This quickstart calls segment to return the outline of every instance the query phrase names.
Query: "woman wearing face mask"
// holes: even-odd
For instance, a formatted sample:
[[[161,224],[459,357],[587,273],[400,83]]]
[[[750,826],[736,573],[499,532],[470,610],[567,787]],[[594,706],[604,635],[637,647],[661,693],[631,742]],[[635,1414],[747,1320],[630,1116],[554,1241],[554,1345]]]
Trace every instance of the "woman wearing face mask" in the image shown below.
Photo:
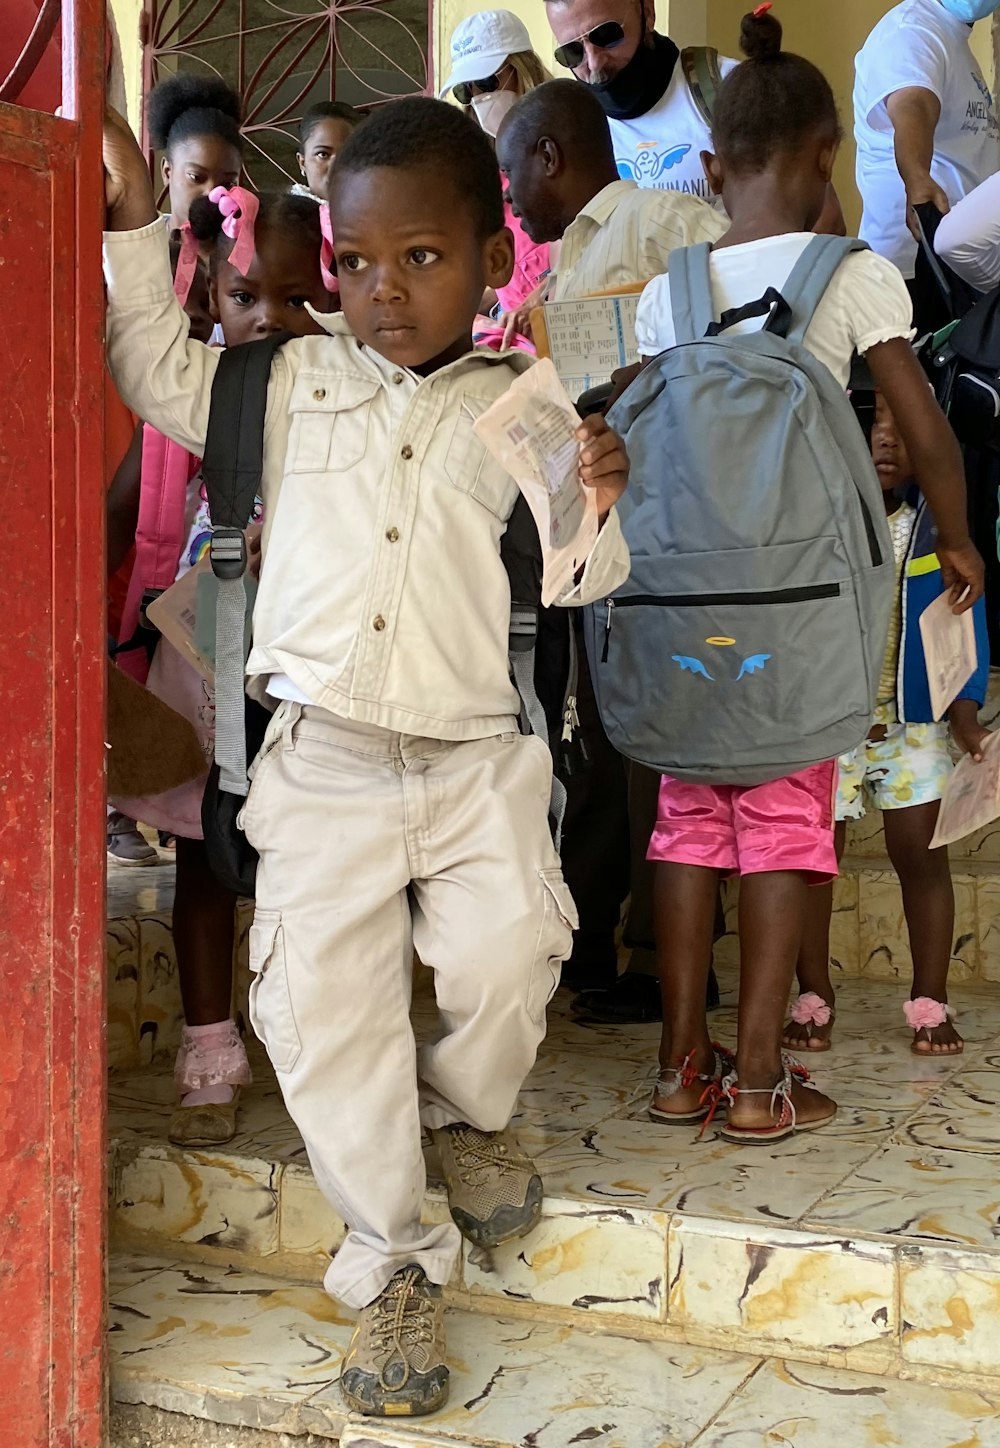
[[[495,138],[505,115],[520,97],[552,77],[532,48],[527,28],[513,13],[503,10],[486,10],[470,17],[457,27],[451,39],[451,74],[441,93],[443,97],[451,93],[488,136]],[[554,261],[549,244],[535,244],[528,237],[506,203],[505,220],[515,239],[514,271],[510,283],[483,297],[483,312],[498,308],[502,318],[517,316],[521,325],[532,300],[537,298]],[[496,337],[477,334],[477,341],[498,345],[506,330],[509,343],[514,329],[501,326]]]
[[[864,206],[860,234],[876,251],[896,263],[908,280],[913,279],[918,246],[909,228],[914,225],[913,208],[930,202],[943,214],[1000,167],[1000,139],[990,91],[971,48],[971,26],[1000,8],[996,0],[902,0],[878,22],[856,59],[854,101],[857,148],[857,179]]]

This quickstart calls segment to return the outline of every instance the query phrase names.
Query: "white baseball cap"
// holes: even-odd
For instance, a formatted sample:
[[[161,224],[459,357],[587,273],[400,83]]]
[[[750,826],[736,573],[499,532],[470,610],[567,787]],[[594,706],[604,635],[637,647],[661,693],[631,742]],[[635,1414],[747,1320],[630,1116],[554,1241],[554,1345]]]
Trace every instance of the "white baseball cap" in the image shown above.
[[[532,51],[532,44],[527,28],[517,16],[506,10],[486,10],[467,18],[454,30],[451,41],[451,75],[439,94],[446,96],[456,84],[473,82],[497,74],[511,54]]]

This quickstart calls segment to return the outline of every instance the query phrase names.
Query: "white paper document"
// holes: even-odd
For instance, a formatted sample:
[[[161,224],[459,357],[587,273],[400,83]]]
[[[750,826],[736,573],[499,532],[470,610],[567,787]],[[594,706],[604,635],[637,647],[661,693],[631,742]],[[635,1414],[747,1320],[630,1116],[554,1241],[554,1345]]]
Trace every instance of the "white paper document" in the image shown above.
[[[964,755],[950,777],[943,796],[937,824],[930,847],[935,848],[952,843],[969,835],[1000,817],[1000,731],[990,735],[984,744],[982,761],[976,764],[969,755]]]
[[[522,375],[474,424],[475,433],[498,462],[514,477],[532,512],[541,540],[543,565],[542,604],[547,607],[569,586],[593,549],[599,532],[596,504],[592,491],[583,487],[578,474],[580,444],[575,435],[580,420],[550,361],[543,359]]]
[[[919,623],[927,668],[933,718],[939,721],[973,675],[978,664],[972,609],[956,616],[946,592],[933,601],[920,616]]]
[[[610,381],[612,373],[639,360],[635,334],[635,321],[639,294],[588,298],[572,301],[545,303],[544,314],[549,355],[569,395],[575,399],[590,388]]]

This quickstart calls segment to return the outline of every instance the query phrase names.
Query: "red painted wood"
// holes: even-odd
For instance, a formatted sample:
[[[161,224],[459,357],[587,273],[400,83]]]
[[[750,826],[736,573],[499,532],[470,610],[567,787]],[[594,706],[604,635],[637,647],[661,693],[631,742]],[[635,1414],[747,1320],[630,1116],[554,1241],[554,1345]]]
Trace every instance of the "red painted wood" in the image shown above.
[[[102,0],[68,0],[63,9],[63,119],[0,104],[0,325],[6,369],[0,448],[0,494],[4,501],[5,548],[0,580],[0,675],[5,682],[0,769],[0,960],[4,1003],[0,1080],[0,1443],[25,1448],[100,1448],[105,1418],[104,1315],[105,1220],[104,701],[103,457],[100,115],[103,87],[104,21]]]

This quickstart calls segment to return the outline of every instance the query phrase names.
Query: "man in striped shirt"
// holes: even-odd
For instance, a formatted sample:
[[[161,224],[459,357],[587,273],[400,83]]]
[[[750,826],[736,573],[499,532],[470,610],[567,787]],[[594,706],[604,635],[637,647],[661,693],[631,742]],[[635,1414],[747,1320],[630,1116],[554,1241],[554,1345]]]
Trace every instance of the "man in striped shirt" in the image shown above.
[[[713,208],[699,198],[674,191],[639,188],[635,182],[619,178],[607,118],[592,91],[569,80],[556,80],[540,86],[518,101],[502,124],[497,140],[498,161],[506,178],[512,206],[533,241],[562,242],[550,292],[552,300],[569,300],[642,282],[667,270],[669,254],[679,247],[718,239],[728,224]]]

